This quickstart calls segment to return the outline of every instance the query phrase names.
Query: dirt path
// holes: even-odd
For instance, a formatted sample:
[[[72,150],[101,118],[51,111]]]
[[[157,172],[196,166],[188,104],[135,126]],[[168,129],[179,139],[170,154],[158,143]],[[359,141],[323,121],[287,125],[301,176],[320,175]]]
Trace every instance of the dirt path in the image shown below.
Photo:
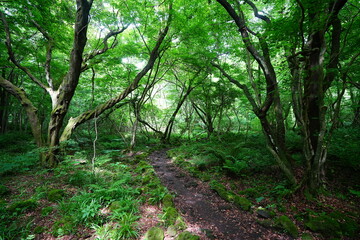
[[[176,206],[180,211],[182,215],[191,226],[191,230],[201,235],[203,239],[241,240],[246,239],[291,239],[289,236],[272,232],[257,223],[254,214],[240,210],[231,204],[223,200],[213,191],[209,188],[208,184],[200,181],[200,180],[190,176],[185,172],[171,163],[171,159],[167,157],[166,150],[154,151],[149,157],[158,176],[162,182],[175,196],[174,202]]]

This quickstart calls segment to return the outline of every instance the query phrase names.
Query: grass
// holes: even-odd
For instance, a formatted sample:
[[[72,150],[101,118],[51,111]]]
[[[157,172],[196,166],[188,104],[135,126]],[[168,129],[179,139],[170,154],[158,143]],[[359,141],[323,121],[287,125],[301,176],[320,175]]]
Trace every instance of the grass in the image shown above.
[[[162,198],[168,193],[167,189],[161,185],[151,165],[145,161],[147,156],[144,152],[131,157],[104,150],[98,152],[104,153],[97,156],[94,173],[91,164],[91,152],[83,149],[78,149],[74,142],[71,146],[71,152],[78,150],[72,155],[68,155],[54,171],[45,170],[37,167],[36,150],[31,142],[31,138],[19,135],[19,139],[14,134],[0,137],[3,149],[0,155],[0,172],[2,176],[0,184],[0,239],[32,239],[36,236],[40,238],[70,236],[77,238],[81,236],[91,235],[98,239],[136,239],[145,232],[144,226],[140,227],[138,221],[143,217],[140,208],[145,205],[152,205],[157,209],[159,226],[164,224],[160,217],[162,213],[160,206]],[[117,141],[113,144],[109,139],[103,139],[102,147],[118,147],[122,144]],[[21,144],[21,149],[15,148],[14,145]],[[26,152],[16,153],[21,150]]]

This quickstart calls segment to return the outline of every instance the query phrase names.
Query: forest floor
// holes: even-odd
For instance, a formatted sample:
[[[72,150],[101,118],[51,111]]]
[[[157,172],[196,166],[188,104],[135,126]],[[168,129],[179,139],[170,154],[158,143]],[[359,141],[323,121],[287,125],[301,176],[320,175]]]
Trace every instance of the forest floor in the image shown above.
[[[199,235],[204,239],[226,239],[230,240],[245,239],[293,239],[287,235],[278,233],[263,227],[257,223],[257,217],[252,213],[241,210],[232,204],[224,200],[210,188],[209,184],[191,176],[187,172],[173,164],[171,160],[167,155],[165,150],[152,152],[149,157],[155,171],[162,182],[175,196],[174,203],[187,221],[189,226],[192,226],[192,231]]]

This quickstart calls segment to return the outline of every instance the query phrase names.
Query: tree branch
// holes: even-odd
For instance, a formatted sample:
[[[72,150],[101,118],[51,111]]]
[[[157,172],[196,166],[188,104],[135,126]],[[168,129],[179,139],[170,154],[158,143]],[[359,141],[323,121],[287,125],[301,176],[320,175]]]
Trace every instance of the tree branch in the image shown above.
[[[15,57],[15,55],[12,48],[11,34],[10,33],[9,26],[6,20],[5,14],[1,11],[0,12],[1,18],[3,23],[6,36],[6,42],[5,42],[7,49],[9,57],[12,63],[17,67],[28,75],[30,79],[34,82],[39,86],[47,91],[48,91],[48,87],[46,86],[33,75],[28,68],[25,67],[20,64]]]

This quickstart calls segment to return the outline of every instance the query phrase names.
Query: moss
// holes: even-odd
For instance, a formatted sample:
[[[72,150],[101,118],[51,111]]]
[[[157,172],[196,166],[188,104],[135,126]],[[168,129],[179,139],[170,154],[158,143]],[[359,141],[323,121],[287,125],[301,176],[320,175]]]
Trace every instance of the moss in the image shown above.
[[[244,210],[249,211],[251,207],[252,204],[251,203],[248,199],[241,197],[236,195],[234,198],[234,204]]]
[[[273,221],[269,219],[264,219],[266,220],[257,220],[258,223],[262,226],[266,228],[269,228],[273,226]]]
[[[359,227],[356,221],[349,217],[339,212],[336,211],[326,215],[315,217],[310,217],[308,222],[304,224],[312,231],[321,233],[325,237],[340,237],[344,235],[351,237],[355,237],[359,231]]]
[[[37,203],[36,200],[32,199],[29,199],[25,200],[17,202],[14,203],[9,206],[8,211],[13,212],[25,212],[27,210],[33,210],[37,207]]]
[[[210,184],[211,188],[212,189],[216,191],[220,197],[229,202],[233,203],[238,207],[244,210],[249,211],[251,207],[252,204],[251,203],[248,199],[241,197],[237,195],[231,191],[229,191],[221,184],[216,181],[212,181]]]
[[[322,216],[316,217],[310,217],[309,221],[304,224],[311,230],[315,232],[321,233],[324,237],[334,237],[332,236],[338,237],[342,235],[341,230],[341,228],[339,222],[338,222],[332,218],[326,215]]]
[[[65,191],[61,189],[52,189],[48,191],[47,195],[47,199],[52,202],[56,202],[62,200],[65,195]]]
[[[173,237],[177,235],[177,230],[176,226],[172,225],[170,225],[167,229],[167,234],[171,237]]]
[[[200,237],[192,234],[190,232],[186,231],[183,231],[185,232],[180,233],[178,237],[177,236],[176,240],[200,240]]]
[[[351,237],[355,237],[357,233],[359,230],[359,226],[356,221],[349,217],[339,212],[336,211],[329,214],[330,218],[331,217],[339,223],[343,235]]]
[[[42,216],[47,216],[53,211],[53,207],[49,206],[47,207],[42,208],[41,213]]]
[[[275,220],[275,226],[280,228],[284,230],[292,236],[292,237],[297,238],[299,234],[297,226],[292,222],[290,218],[284,215],[282,216],[281,216],[276,219]]]
[[[176,221],[179,215],[177,211],[174,207],[170,207],[166,208],[164,212],[163,219],[165,221],[165,225],[167,226],[175,224]]]
[[[144,239],[147,240],[163,240],[164,238],[164,232],[161,228],[157,227],[153,227],[149,229],[146,233]]]
[[[64,216],[64,217],[54,223],[52,229],[52,234],[57,237],[65,235],[70,234],[76,231],[76,223],[75,219],[71,216]]]
[[[169,194],[167,194],[163,197],[162,201],[163,205],[164,208],[173,207],[174,207],[173,196]]]
[[[3,197],[9,194],[10,192],[9,188],[3,185],[0,185],[0,197]]]
[[[301,237],[301,240],[313,240],[314,239],[311,234],[307,233],[303,233]]]

